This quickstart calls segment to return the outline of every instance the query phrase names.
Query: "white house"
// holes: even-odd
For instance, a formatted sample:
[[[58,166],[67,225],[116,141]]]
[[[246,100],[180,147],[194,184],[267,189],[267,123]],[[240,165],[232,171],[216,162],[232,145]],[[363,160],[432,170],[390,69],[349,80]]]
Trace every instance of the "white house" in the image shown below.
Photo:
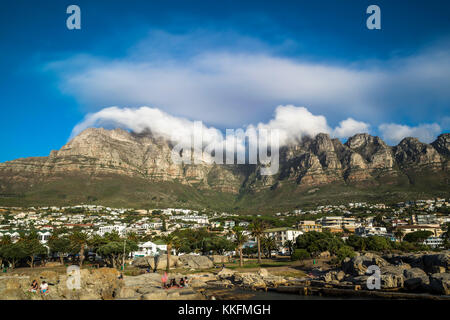
[[[121,236],[125,234],[126,226],[122,225],[110,225],[106,226],[101,226],[98,231],[97,233],[102,236],[106,234],[107,233],[111,233],[114,231],[118,233]]]
[[[157,244],[153,242],[149,241],[138,245],[139,249],[138,251],[133,252],[134,257],[153,256],[162,252],[167,251],[167,245],[165,244]]]
[[[303,234],[303,232],[302,231],[290,228],[275,228],[271,229],[267,229],[263,232],[270,237],[274,237],[276,242],[277,242],[277,245],[284,246],[286,241],[295,241],[298,236]]]
[[[444,239],[440,237],[434,237],[432,236],[428,238],[422,243],[429,246],[433,248],[439,248],[443,246],[444,244]]]
[[[384,227],[360,227],[355,229],[355,233],[358,235],[365,237],[372,236],[387,236],[387,229]]]
[[[51,237],[51,233],[47,231],[48,232],[37,232],[38,237],[40,242],[43,244],[47,243],[50,237]]]

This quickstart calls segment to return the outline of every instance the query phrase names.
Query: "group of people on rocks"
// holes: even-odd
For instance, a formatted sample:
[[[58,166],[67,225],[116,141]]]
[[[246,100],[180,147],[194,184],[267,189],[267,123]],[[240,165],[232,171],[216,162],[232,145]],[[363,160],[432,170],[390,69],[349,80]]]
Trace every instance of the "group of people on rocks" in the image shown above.
[[[35,293],[39,292],[42,294],[47,294],[48,292],[48,284],[46,281],[42,281],[42,282],[39,286],[39,284],[37,280],[33,280],[33,281],[29,290],[29,292]]]
[[[161,279],[162,283],[162,287],[166,289],[175,288],[179,288],[188,287],[188,276],[182,277],[180,279],[178,284],[175,278],[173,278],[169,280],[166,272],[165,271]]]

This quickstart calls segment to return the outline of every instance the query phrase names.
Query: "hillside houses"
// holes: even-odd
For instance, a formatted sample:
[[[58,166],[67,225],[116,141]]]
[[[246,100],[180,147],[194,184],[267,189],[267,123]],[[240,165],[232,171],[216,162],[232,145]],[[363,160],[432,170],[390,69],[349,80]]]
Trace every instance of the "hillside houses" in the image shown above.
[[[257,213],[247,216],[236,213],[218,212],[177,208],[152,209],[115,208],[96,205],[79,205],[67,207],[54,206],[22,208],[16,207],[0,207],[0,237],[7,234],[17,238],[21,232],[34,229],[42,233],[53,233],[54,229],[82,230],[86,233],[104,235],[111,232],[117,232],[121,237],[133,233],[142,237],[151,237],[169,234],[177,230],[190,229],[188,230],[203,229],[229,238],[237,226],[250,236],[250,225],[255,217],[264,218],[264,214]],[[423,230],[431,231],[434,235],[427,240],[430,246],[441,246],[445,224],[450,222],[450,207],[448,199],[437,198],[402,202],[391,205],[381,203],[371,204],[362,202],[334,205],[323,205],[312,208],[296,208],[290,211],[284,211],[272,216],[273,226],[266,231],[267,236],[274,237],[279,245],[283,246],[287,240],[295,241],[297,236],[309,232],[323,232],[327,231],[335,233],[356,234],[364,237],[381,236],[396,240],[392,234],[401,229],[403,234]],[[249,241],[255,240],[251,235]]]

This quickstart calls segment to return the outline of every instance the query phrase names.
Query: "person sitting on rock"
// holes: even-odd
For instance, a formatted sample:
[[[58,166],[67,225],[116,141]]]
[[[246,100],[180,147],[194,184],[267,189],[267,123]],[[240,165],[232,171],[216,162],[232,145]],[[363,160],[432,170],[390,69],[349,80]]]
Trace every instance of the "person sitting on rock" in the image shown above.
[[[188,287],[188,278],[186,275],[184,278],[184,286],[187,287]]]
[[[40,286],[40,291],[43,295],[44,294],[48,293],[48,285],[46,281],[43,281]]]
[[[32,284],[31,285],[31,289],[30,287],[29,291],[34,293],[37,292],[38,288],[39,290],[39,286],[37,280],[33,280]]]
[[[180,280],[179,285],[181,287],[185,287],[185,284],[183,276]]]
[[[174,278],[171,280],[170,287],[178,287],[178,283],[177,285],[175,278]]]

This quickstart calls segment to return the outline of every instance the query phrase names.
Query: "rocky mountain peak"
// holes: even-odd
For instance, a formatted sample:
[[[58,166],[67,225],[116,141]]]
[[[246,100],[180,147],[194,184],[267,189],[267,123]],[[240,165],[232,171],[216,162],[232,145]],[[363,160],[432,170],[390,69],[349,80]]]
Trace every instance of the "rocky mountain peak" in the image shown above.
[[[312,141],[311,146],[312,151],[317,154],[320,154],[324,152],[334,152],[334,146],[332,140],[329,135],[330,134],[322,133],[318,133]]]
[[[450,156],[450,133],[446,133],[439,135],[437,139],[431,144],[438,152],[446,156]]]
[[[362,134],[356,134],[350,137],[349,138],[345,144],[346,145],[350,148],[353,149],[364,148],[370,145],[378,146],[383,147],[387,147],[386,143],[383,140],[376,136],[373,136],[369,134],[365,133],[360,133]]]
[[[414,163],[420,165],[426,164],[428,165],[433,164],[437,164],[441,163],[441,157],[438,151],[431,145],[424,143],[420,142],[417,138],[412,137],[408,137],[401,140],[399,144],[394,148],[394,152],[396,160],[402,165],[406,165]]]
[[[280,151],[280,165],[278,174],[273,176],[261,176],[256,165],[216,165],[205,162],[198,164],[177,164],[172,161],[171,152],[171,143],[149,131],[135,133],[120,129],[108,130],[101,128],[89,128],[82,132],[57,151],[52,151],[49,157],[19,159],[0,164],[0,193],[16,193],[19,186],[22,193],[56,181],[62,181],[68,185],[65,195],[71,195],[70,181],[74,178],[89,181],[103,181],[111,177],[132,179],[133,184],[119,192],[126,192],[139,180],[140,186],[136,191],[139,197],[148,197],[144,191],[156,184],[172,183],[177,186],[188,186],[194,190],[203,190],[233,194],[274,190],[293,183],[294,189],[335,183],[340,185],[359,184],[366,186],[389,182],[403,186],[405,181],[411,181],[411,172],[426,172],[444,181],[448,181],[450,134],[442,134],[431,144],[422,143],[417,138],[405,138],[396,147],[391,147],[378,137],[367,134],[357,134],[349,138],[345,145],[338,139],[333,139],[327,134],[321,133],[313,137],[305,137],[298,143],[282,147]],[[55,187],[51,192],[59,192],[59,187]],[[161,193],[161,197],[167,196],[167,190]],[[183,199],[191,197],[184,194]]]

